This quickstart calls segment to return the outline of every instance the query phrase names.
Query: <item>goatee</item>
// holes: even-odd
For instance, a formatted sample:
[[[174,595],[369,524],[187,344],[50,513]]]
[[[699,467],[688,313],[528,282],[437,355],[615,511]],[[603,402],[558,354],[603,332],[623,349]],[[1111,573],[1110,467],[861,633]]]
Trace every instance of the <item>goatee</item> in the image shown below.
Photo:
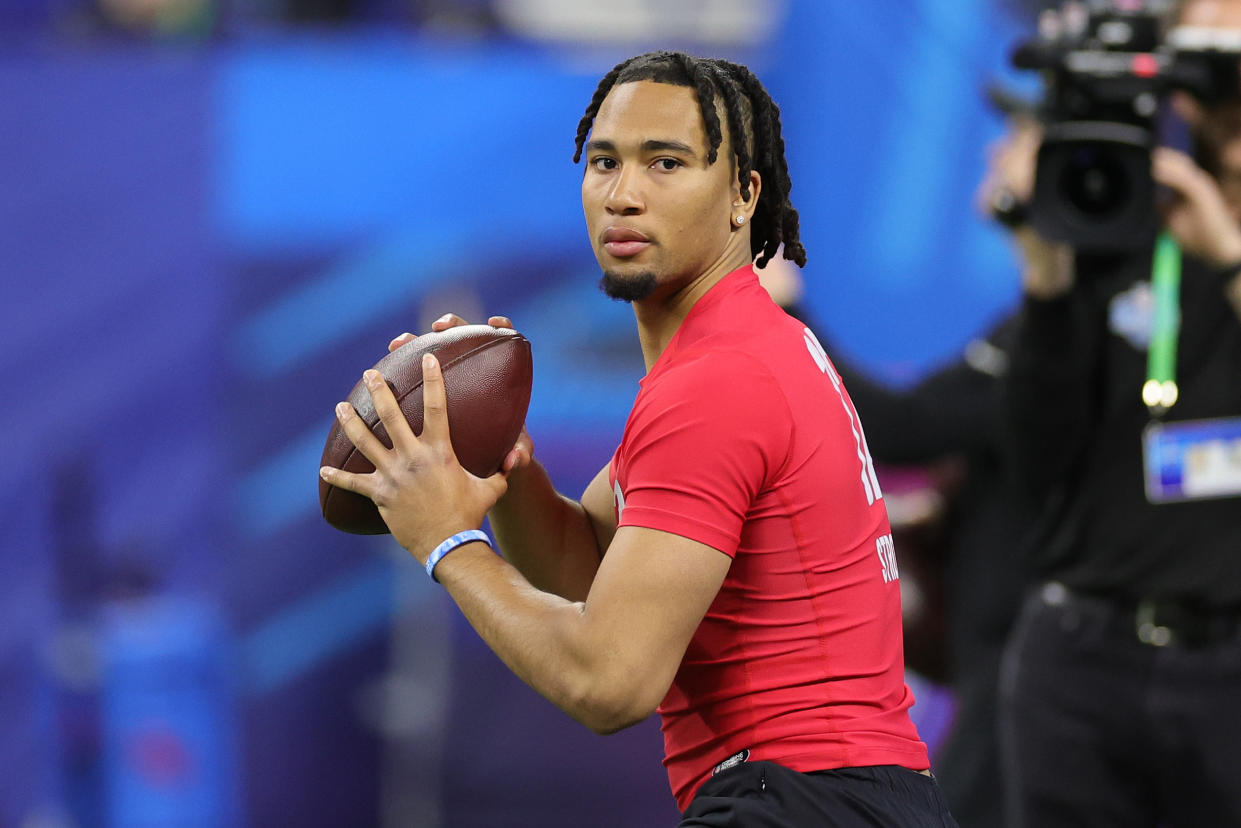
[[[649,271],[644,271],[631,276],[624,276],[614,271],[605,270],[599,282],[599,287],[606,295],[615,300],[629,302],[640,301],[649,297],[657,287],[657,279],[654,273]]]

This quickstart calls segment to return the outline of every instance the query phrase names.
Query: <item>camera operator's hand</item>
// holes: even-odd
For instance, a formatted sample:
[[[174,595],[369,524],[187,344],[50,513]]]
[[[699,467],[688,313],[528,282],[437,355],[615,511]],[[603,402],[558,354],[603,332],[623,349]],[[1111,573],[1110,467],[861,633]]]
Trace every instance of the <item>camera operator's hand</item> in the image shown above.
[[[1241,263],[1241,224],[1225,199],[1216,181],[1184,153],[1168,148],[1157,148],[1152,155],[1152,177],[1173,192],[1174,199],[1164,209],[1164,222],[1185,251],[1217,267],[1224,267]]]
[[[983,214],[1005,221],[1006,214],[1022,211],[1033,196],[1037,152],[1042,139],[1042,128],[1030,117],[1013,117],[1009,122],[1011,130],[988,147],[988,166],[976,195],[979,208]]]
[[[1013,219],[1021,214],[1033,195],[1038,148],[1042,140],[1042,128],[1031,118],[1020,117],[1012,119],[1010,132],[990,147],[988,168],[977,194],[980,209],[1013,229],[1014,237],[1023,260],[1022,279],[1024,292],[1036,298],[1050,299],[1067,293],[1074,285],[1073,254],[1068,246],[1047,241],[1021,218]]]
[[[1013,233],[1023,258],[1022,283],[1024,292],[1031,297],[1045,300],[1064,295],[1072,289],[1075,283],[1074,257],[1072,248],[1065,244],[1049,242],[1028,225],[1023,225]]]

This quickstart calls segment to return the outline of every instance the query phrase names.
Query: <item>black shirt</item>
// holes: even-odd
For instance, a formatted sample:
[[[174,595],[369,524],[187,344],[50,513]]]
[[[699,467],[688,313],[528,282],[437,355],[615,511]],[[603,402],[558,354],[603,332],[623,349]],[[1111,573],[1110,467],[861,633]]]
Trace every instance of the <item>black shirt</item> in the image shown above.
[[[1044,540],[1034,552],[1041,572],[1079,590],[1111,595],[1124,600],[1161,599],[1181,601],[1206,608],[1241,607],[1241,497],[1158,504],[1148,502],[1145,489],[1142,434],[1151,419],[1140,393],[1146,378],[1147,345],[1143,335],[1143,301],[1149,289],[1150,254],[1119,259],[1078,258],[1078,284],[1069,295],[1049,301],[1025,299],[1004,393],[1011,428],[1010,445],[1021,476],[1044,502]],[[1224,280],[1200,262],[1186,257],[1183,266],[1181,298],[1182,318],[1177,357],[1178,401],[1162,419],[1167,422],[1241,416],[1241,323],[1224,292]]]

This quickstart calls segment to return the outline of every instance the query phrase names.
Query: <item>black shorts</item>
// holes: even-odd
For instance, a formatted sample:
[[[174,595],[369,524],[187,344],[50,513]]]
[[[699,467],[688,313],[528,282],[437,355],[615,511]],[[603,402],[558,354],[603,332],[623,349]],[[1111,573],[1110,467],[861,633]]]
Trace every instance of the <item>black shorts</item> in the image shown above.
[[[875,766],[800,773],[771,762],[760,761],[737,765],[712,777],[703,784],[685,812],[679,828],[897,828],[957,828],[936,781],[932,777],[897,766]]]

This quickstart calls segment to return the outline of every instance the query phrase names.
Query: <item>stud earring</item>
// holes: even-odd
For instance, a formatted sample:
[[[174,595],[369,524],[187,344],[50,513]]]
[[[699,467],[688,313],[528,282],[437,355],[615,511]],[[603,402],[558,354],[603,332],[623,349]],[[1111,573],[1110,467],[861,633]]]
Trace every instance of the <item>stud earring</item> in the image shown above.
[[[744,215],[740,215],[735,218],[735,223],[739,226],[745,223],[746,218]]]

